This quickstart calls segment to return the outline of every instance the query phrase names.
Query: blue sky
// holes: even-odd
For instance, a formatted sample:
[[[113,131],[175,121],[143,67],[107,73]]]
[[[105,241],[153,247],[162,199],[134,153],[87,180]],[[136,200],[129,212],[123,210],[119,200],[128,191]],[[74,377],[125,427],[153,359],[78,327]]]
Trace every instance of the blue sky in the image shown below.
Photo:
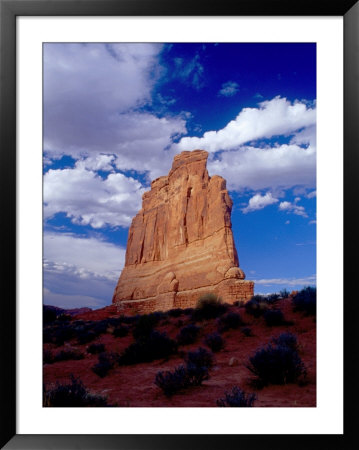
[[[89,306],[95,308],[110,304],[115,286],[123,266],[128,230],[132,218],[141,207],[141,196],[148,188],[152,179],[168,173],[174,155],[183,150],[205,149],[209,152],[208,169],[210,174],[224,176],[234,204],[232,214],[233,231],[241,267],[249,280],[255,280],[255,293],[275,292],[285,288],[290,290],[316,284],[316,44],[200,44],[44,44],[44,303],[65,307]]]

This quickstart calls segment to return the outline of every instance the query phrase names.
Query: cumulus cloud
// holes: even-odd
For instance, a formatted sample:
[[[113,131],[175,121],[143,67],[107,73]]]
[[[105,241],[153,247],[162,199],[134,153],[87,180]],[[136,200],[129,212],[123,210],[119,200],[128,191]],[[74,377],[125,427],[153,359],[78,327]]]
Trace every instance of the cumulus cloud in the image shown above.
[[[64,233],[44,233],[44,303],[64,307],[79,307],[83,306],[100,307],[111,303],[113,292],[123,266],[125,258],[125,249],[94,237],[86,238]]]
[[[234,96],[239,90],[239,86],[238,83],[232,81],[228,81],[228,82],[222,84],[222,86],[219,92],[218,91],[218,95],[228,97]]]
[[[185,121],[182,117],[158,117],[154,114],[139,111],[142,106],[151,104],[153,87],[160,76],[162,68],[159,62],[159,55],[162,49],[160,44],[51,44],[44,45],[44,148],[47,158],[59,157],[64,154],[70,155],[76,159],[85,156],[95,156],[99,154],[121,155],[122,160],[116,162],[125,169],[148,170],[163,166],[162,154],[165,147],[171,144],[173,138],[186,132]]]
[[[311,276],[300,278],[278,278],[264,279],[260,279],[254,280],[256,284],[261,285],[284,285],[291,286],[304,285],[302,286],[315,285],[316,283],[316,275],[311,275]]]
[[[309,188],[315,186],[316,178],[316,150],[312,147],[303,148],[296,145],[289,145],[285,144],[276,147],[268,148],[244,147],[234,151],[220,153],[217,159],[209,161],[208,165],[210,173],[221,175],[227,179],[228,189],[240,191],[245,189],[260,190],[264,189],[289,188],[299,185],[303,185]]]
[[[262,209],[269,205],[273,204],[279,201],[278,200],[278,199],[273,197],[271,193],[269,192],[268,192],[264,195],[259,194],[261,193],[256,194],[251,198],[250,199],[248,204],[247,207],[243,208],[241,212],[246,213]]]
[[[115,281],[117,280],[124,264],[125,256],[125,250],[124,248],[94,237],[87,238],[67,233],[54,233],[46,232],[44,235],[44,266],[47,271],[58,271],[63,273],[69,271],[80,278],[87,279],[91,277],[100,278]]]
[[[86,161],[80,161],[73,169],[67,169],[49,170],[44,176],[44,216],[46,220],[60,212],[64,212],[75,224],[89,225],[95,228],[100,228],[106,225],[115,226],[129,226],[133,217],[140,208],[142,195],[144,191],[139,181],[119,173],[110,173],[104,180],[94,172],[85,168]],[[95,163],[91,160],[90,165]]]
[[[203,137],[183,137],[177,145],[178,149],[182,150],[200,148],[212,152],[235,149],[241,145],[257,139],[266,138],[270,138],[277,135],[290,135],[304,127],[314,126],[316,122],[316,109],[309,107],[306,103],[296,102],[292,103],[285,98],[275,97],[274,99],[259,103],[259,108],[244,108],[238,115],[235,120],[230,121],[224,128],[218,131],[209,131],[204,133]]]
[[[308,217],[304,207],[296,204],[298,200],[299,199],[295,199],[294,203],[292,203],[288,201],[284,201],[280,203],[278,207],[280,211],[286,211],[304,217]]]

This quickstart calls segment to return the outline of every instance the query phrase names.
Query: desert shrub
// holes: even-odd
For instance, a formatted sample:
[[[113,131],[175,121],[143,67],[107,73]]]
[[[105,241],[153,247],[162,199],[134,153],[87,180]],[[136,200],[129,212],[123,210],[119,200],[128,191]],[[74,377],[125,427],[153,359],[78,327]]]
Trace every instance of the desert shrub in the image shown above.
[[[206,336],[204,342],[211,350],[213,352],[217,352],[221,350],[224,346],[224,341],[220,334],[216,333],[214,333]]]
[[[280,299],[280,295],[277,293],[273,293],[266,296],[266,298],[267,302],[271,303],[275,303],[276,301]]]
[[[253,336],[251,328],[247,327],[245,327],[241,329],[241,332],[245,335],[243,336],[249,337]]]
[[[64,361],[69,360],[80,360],[84,358],[84,354],[80,352],[81,351],[70,349],[66,350],[63,350],[57,353],[54,357],[54,362]]]
[[[53,351],[48,350],[44,350],[43,353],[43,364],[52,364],[54,361],[54,356],[52,352]]]
[[[86,344],[92,341],[97,338],[98,335],[93,331],[86,328],[84,328],[82,329],[77,331],[77,342],[80,344]]]
[[[104,352],[99,354],[98,359],[98,363],[93,366],[92,369],[93,372],[102,378],[106,376],[110,370],[114,367],[115,363],[118,361],[119,355],[116,353]]]
[[[186,366],[178,366],[173,372],[165,371],[158,372],[155,379],[155,384],[162,389],[166,396],[170,396],[183,389],[192,386],[197,386],[201,385],[203,381],[209,379],[209,369],[213,363],[213,355],[205,349],[200,348],[196,351],[188,353],[186,359]]]
[[[278,326],[285,325],[286,323],[284,316],[281,310],[277,309],[272,309],[274,310],[267,310],[263,315],[264,318],[267,326]]]
[[[47,324],[54,322],[56,320],[58,313],[58,311],[54,308],[50,306],[46,305],[43,305],[43,323],[44,325]]]
[[[249,360],[250,362],[247,367],[257,378],[260,384],[264,386],[270,384],[277,384],[281,385],[297,381],[301,375],[305,375],[305,369],[303,363],[296,350],[285,345],[274,345],[270,344],[265,347],[258,350],[256,352]]]
[[[143,362],[150,362],[157,359],[167,358],[177,351],[177,343],[168,337],[166,333],[161,333],[157,331],[152,331],[146,336],[142,336],[124,350],[123,354],[120,356],[119,363],[122,365],[126,365],[135,364]]]
[[[139,315],[136,315],[132,316],[122,316],[121,319],[121,323],[128,325],[129,325],[133,324],[137,322],[141,316]]]
[[[207,350],[201,347],[200,346],[197,350],[188,352],[185,358],[185,360],[187,365],[193,365],[199,367],[205,367],[210,368],[212,367],[214,358],[213,359],[213,354]]]
[[[174,308],[176,309],[172,309],[167,312],[167,313],[169,317],[174,317],[176,318],[182,315],[183,313],[184,315],[184,310],[183,310],[179,308]]]
[[[194,308],[186,308],[183,310],[183,314],[186,315],[192,315],[194,311]]]
[[[107,319],[107,321],[109,326],[117,327],[121,325],[122,325],[123,321],[123,317],[111,317]]]
[[[87,352],[91,354],[96,354],[105,352],[105,348],[104,344],[97,344],[93,343],[87,347]]]
[[[171,396],[177,392],[187,387],[188,385],[188,380],[187,371],[184,366],[178,366],[173,372],[169,371],[161,371],[157,373],[155,379],[155,383],[158,387],[162,389],[162,390],[166,396]]]
[[[298,346],[297,343],[297,338],[294,334],[290,333],[281,333],[277,338],[273,338],[272,342],[276,345],[279,346],[285,346],[290,348],[294,350],[296,350]]]
[[[121,325],[117,327],[116,327],[113,332],[113,336],[116,337],[124,337],[128,335],[129,333],[129,327],[127,326]]]
[[[190,386],[199,386],[203,383],[202,382],[208,379],[209,379],[209,367],[205,366],[199,366],[195,364],[191,363],[187,363],[186,367],[187,377],[187,385]]]
[[[211,292],[200,297],[194,310],[192,315],[193,319],[199,321],[203,320],[216,318],[220,316],[226,312],[227,306],[223,303],[221,298]]]
[[[259,317],[263,315],[269,308],[269,304],[264,297],[259,295],[254,295],[251,300],[245,304],[245,309],[247,313],[254,316],[255,317]]]
[[[242,325],[242,321],[240,316],[238,313],[232,312],[228,312],[228,313],[224,315],[218,319],[218,330],[221,332],[226,331],[230,329],[235,329],[239,328],[240,325]]]
[[[179,345],[186,345],[194,343],[196,340],[200,329],[201,328],[193,324],[189,324],[181,329],[179,333],[176,338],[177,341]]]
[[[290,292],[286,289],[284,289],[280,291],[280,297],[283,298],[288,298],[290,294]]]
[[[71,320],[72,318],[72,316],[70,314],[62,313],[57,316],[56,321],[61,322],[67,322]]]
[[[308,315],[316,315],[316,288],[309,286],[304,288],[295,295],[292,300],[293,304],[294,311],[302,311]]]
[[[43,343],[53,343],[58,346],[62,345],[67,341],[71,340],[74,336],[74,332],[73,327],[66,323],[58,323],[57,325],[53,325],[45,327],[43,331]]]
[[[160,320],[160,316],[159,315],[155,313],[150,313],[152,314],[148,314],[140,316],[133,330],[133,337],[136,339],[147,336],[152,332],[154,328]]]
[[[101,396],[91,394],[85,387],[80,379],[76,379],[72,374],[69,383],[63,384],[58,383],[52,388],[48,390],[44,390],[44,402],[43,406],[48,407],[80,407],[97,406],[95,407],[107,406],[106,398]]]
[[[237,386],[234,386],[230,392],[225,392],[225,397],[217,400],[217,406],[222,407],[252,407],[257,396],[253,393],[247,394]]]

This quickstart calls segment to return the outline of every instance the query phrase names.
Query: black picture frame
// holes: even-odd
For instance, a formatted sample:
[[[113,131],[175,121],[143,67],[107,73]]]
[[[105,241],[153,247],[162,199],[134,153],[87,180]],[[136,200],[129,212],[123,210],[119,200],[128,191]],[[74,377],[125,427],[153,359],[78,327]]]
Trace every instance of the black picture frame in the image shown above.
[[[12,449],[159,449],[231,449],[240,447],[246,449],[301,449],[316,449],[320,446],[326,450],[353,449],[358,421],[358,311],[354,285],[356,266],[358,225],[356,210],[356,197],[359,162],[359,4],[356,0],[301,0],[294,2],[283,0],[244,0],[215,2],[195,0],[0,0],[0,48],[1,52],[0,121],[0,178],[3,207],[3,219],[1,223],[1,255],[4,262],[2,272],[0,363],[1,448]],[[344,435],[286,435],[284,430],[282,435],[46,435],[16,435],[16,428],[16,17],[21,16],[116,16],[173,16],[342,16],[344,20],[344,224],[344,287]]]

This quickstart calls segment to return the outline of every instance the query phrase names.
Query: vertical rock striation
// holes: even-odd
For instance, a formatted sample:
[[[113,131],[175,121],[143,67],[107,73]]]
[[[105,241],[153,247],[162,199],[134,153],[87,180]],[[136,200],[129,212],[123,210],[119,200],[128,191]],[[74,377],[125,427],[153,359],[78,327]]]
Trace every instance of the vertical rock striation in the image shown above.
[[[201,294],[213,292],[221,296],[225,302],[232,303],[237,300],[249,300],[253,294],[253,282],[244,280],[245,276],[239,265],[231,227],[231,217],[232,201],[226,189],[226,181],[220,176],[209,177],[206,167],[208,152],[201,150],[183,152],[175,156],[169,175],[158,178],[151,183],[151,190],[143,194],[142,208],[134,218],[129,231],[125,264],[115,290],[112,302],[125,312],[143,313],[174,308],[194,307]]]

